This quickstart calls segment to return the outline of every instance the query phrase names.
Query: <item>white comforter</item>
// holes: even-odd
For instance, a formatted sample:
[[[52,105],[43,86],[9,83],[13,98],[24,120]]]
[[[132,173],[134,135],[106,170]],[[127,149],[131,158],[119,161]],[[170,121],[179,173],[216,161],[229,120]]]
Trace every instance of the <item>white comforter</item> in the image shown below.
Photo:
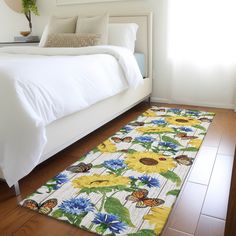
[[[4,48],[0,49],[0,153],[0,167],[9,186],[11,186],[27,174],[37,165],[42,154],[47,140],[45,133],[45,127],[55,120],[78,111],[106,98],[117,94],[131,86],[135,87],[142,83],[142,77],[134,57],[128,50],[122,48],[111,46],[95,46],[97,47],[77,48],[56,48],[20,47]]]

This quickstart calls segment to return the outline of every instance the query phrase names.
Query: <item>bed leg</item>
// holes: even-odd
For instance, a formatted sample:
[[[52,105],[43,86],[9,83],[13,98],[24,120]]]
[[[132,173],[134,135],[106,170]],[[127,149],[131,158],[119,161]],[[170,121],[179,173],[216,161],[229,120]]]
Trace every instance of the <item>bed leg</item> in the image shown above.
[[[148,97],[148,104],[151,105],[151,97]]]
[[[14,183],[14,187],[16,196],[20,195],[20,190],[19,183],[18,181],[15,185]]]

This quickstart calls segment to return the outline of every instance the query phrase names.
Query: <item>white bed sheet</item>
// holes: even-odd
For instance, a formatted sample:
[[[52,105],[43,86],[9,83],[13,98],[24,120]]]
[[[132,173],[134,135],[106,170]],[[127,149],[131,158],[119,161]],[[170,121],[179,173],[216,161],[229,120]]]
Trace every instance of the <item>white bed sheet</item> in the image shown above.
[[[27,174],[37,165],[42,154],[47,140],[45,133],[45,127],[55,120],[78,111],[106,98],[113,96],[130,87],[135,87],[142,83],[142,77],[134,57],[129,51],[118,47],[106,46],[93,47],[74,49],[50,49],[31,47],[27,47],[6,48],[0,49],[0,108],[1,112],[0,119],[0,167],[9,186],[11,186]]]

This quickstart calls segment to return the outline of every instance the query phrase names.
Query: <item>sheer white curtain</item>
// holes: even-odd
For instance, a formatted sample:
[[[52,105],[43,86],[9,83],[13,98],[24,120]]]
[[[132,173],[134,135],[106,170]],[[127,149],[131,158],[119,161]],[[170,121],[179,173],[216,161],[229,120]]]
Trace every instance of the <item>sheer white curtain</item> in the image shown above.
[[[171,99],[174,102],[194,104],[203,104],[209,106],[236,108],[236,50],[236,0],[168,0],[168,27],[167,31],[168,45],[168,57],[169,61],[172,66]]]

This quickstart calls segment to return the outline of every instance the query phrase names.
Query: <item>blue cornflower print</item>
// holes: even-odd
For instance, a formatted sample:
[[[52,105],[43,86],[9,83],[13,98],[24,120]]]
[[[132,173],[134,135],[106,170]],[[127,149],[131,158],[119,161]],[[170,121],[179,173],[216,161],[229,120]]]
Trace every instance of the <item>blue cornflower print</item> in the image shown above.
[[[141,182],[149,187],[149,188],[154,187],[160,187],[160,183],[158,179],[156,178],[151,177],[151,176],[144,175],[138,178]]]
[[[126,229],[127,225],[124,223],[120,221],[118,217],[112,214],[97,213],[95,216],[94,220],[92,221],[93,223],[101,226],[101,233],[104,233],[108,228],[112,233],[116,233],[119,234]]]
[[[90,201],[90,199],[85,198],[81,197],[79,198],[72,198],[69,200],[65,200],[59,205],[59,209],[60,209],[64,212],[69,214],[78,215],[86,213],[94,210],[94,206]]]
[[[131,132],[133,129],[133,128],[127,125],[123,127],[122,127],[121,131],[127,133]]]
[[[192,132],[194,131],[190,128],[186,127],[181,127],[179,128],[181,131],[188,132]]]
[[[112,160],[109,160],[104,162],[104,166],[109,169],[114,170],[114,171],[122,169],[126,167],[126,163],[125,165],[124,160],[116,159]]]
[[[200,114],[200,112],[198,111],[191,110],[187,110],[186,113],[188,115],[199,116]]]
[[[69,180],[66,174],[61,173],[57,175],[46,183],[44,186],[48,188],[48,191],[46,192],[50,193],[51,191],[59,189],[63,184],[68,182]]]
[[[166,125],[167,124],[165,120],[161,119],[159,120],[152,120],[151,123],[158,125]]]
[[[53,189],[57,190],[58,189],[62,186],[61,185],[69,181],[69,179],[68,179],[66,174],[63,174],[61,173],[57,175],[52,179],[57,182],[55,183],[57,184],[52,185]]]
[[[179,113],[183,110],[176,108],[171,108],[166,111],[170,112],[175,113]]]
[[[149,136],[139,136],[141,137],[136,137],[135,140],[139,141],[137,142],[150,143],[155,141],[155,139],[153,137]]]
[[[129,178],[133,181],[137,180],[138,179],[133,176],[129,176]]]
[[[165,147],[173,149],[176,149],[178,146],[176,144],[169,142],[159,142],[159,145]]]
[[[56,175],[54,178],[57,184],[60,185],[64,183],[68,182],[68,179],[66,174],[65,174],[59,173],[61,174]]]

